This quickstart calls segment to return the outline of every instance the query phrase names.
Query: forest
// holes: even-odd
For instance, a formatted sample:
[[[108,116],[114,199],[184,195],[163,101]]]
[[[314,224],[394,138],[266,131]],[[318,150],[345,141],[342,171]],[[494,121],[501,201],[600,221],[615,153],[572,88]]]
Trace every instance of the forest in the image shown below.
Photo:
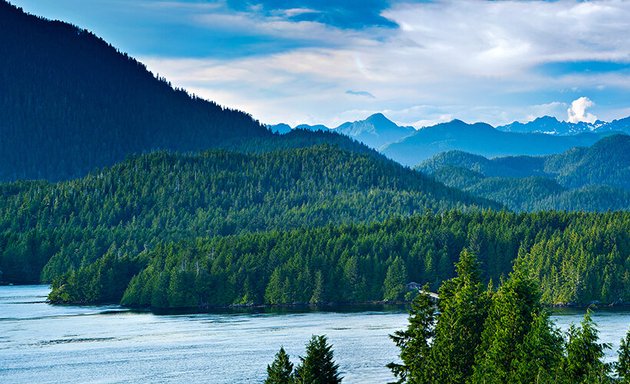
[[[255,154],[245,154],[218,150],[188,155],[161,152],[133,157],[122,163],[93,173],[81,179],[56,183],[24,181],[0,185],[0,269],[3,281],[14,283],[48,281],[70,270],[93,263],[111,248],[123,253],[136,254],[161,242],[262,231],[354,222],[369,222],[383,220],[392,215],[402,215],[450,209],[501,208],[497,204],[445,186],[360,146],[364,153],[350,152],[335,146],[325,144],[308,148],[295,148]],[[294,132],[281,143],[297,145],[313,137],[338,138],[342,136],[326,133]]]
[[[439,299],[436,304],[426,293],[419,294],[412,303],[408,327],[390,336],[399,348],[402,362],[388,365],[397,378],[397,383],[535,383],[598,384],[630,381],[630,328],[621,342],[616,362],[605,362],[604,357],[609,345],[599,341],[599,333],[588,309],[580,326],[574,324],[564,333],[557,329],[543,303],[540,288],[535,278],[517,270],[503,280],[498,288],[484,284],[475,251],[464,249],[456,266],[456,275],[443,283],[439,289]]]
[[[0,86],[4,91],[0,93],[0,181],[28,179],[65,180],[86,175],[89,171],[123,161],[127,156],[154,150],[195,151],[227,145],[246,137],[253,138],[270,137],[271,133],[248,114],[223,107],[171,86],[165,79],[148,71],[145,65],[119,51],[87,30],[59,21],[52,21],[29,15],[5,1],[0,0],[0,15],[2,30],[0,37]]]
[[[512,210],[521,211],[554,210],[578,210],[595,211],[626,210],[630,209],[630,135],[613,135],[600,140],[590,147],[577,147],[560,154],[536,157],[527,156],[498,157],[490,159],[474,154],[457,151],[444,152],[418,165],[416,169],[447,185],[470,192],[475,195],[503,203]]]
[[[587,305],[594,302],[621,303],[630,301],[630,233],[626,230],[630,224],[630,213],[571,213],[549,212],[533,214],[485,211],[463,213],[455,211],[388,219],[381,223],[332,225],[316,228],[303,228],[286,231],[273,231],[163,243],[135,254],[123,253],[112,247],[104,257],[54,279],[50,299],[56,302],[83,303],[118,302],[130,307],[204,309],[234,305],[319,304],[409,300],[407,282],[417,282],[435,290],[455,273],[453,266],[464,248],[474,249],[480,258],[483,282],[498,282],[513,270],[523,272],[539,281],[543,303],[553,305]]]

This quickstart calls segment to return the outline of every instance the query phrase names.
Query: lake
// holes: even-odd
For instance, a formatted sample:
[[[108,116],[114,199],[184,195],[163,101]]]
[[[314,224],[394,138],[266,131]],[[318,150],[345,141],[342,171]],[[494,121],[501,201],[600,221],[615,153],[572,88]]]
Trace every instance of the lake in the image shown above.
[[[182,383],[186,382],[223,383],[261,383],[266,376],[266,369],[280,346],[284,346],[295,364],[304,352],[304,346],[313,334],[326,334],[334,347],[335,357],[346,383],[385,383],[393,378],[384,364],[397,359],[398,351],[387,335],[406,326],[407,313],[402,309],[286,313],[234,313],[179,315],[157,315],[150,313],[129,311],[117,306],[52,306],[45,303],[48,286],[0,286],[0,382],[9,383]],[[613,345],[606,358],[611,361],[615,359],[620,340],[630,326],[630,310],[598,310],[594,317],[599,326],[601,339]],[[571,322],[579,323],[584,311],[564,310],[553,314],[559,328],[566,329]]]

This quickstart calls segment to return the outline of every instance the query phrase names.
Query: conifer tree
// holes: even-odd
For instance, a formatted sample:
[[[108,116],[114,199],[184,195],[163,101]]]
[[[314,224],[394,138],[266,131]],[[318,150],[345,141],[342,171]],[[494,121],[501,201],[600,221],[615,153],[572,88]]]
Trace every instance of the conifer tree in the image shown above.
[[[301,364],[296,368],[295,377],[295,382],[301,384],[334,384],[341,383],[342,379],[338,372],[338,365],[334,362],[332,346],[327,343],[327,339],[325,335],[317,336],[314,335],[306,346],[306,357],[301,358]]]
[[[568,382],[573,383],[600,383],[607,382],[610,367],[602,361],[606,349],[611,347],[607,344],[598,342],[599,338],[595,323],[592,319],[590,308],[585,315],[580,327],[573,325],[568,329],[568,339],[566,347],[566,356],[564,366],[564,373]]]
[[[401,299],[405,291],[405,286],[407,279],[407,271],[404,262],[400,257],[396,257],[388,268],[384,282],[384,301],[395,301]]]
[[[268,376],[266,380],[265,379],[265,384],[289,384],[293,382],[293,365],[289,359],[289,355],[285,351],[282,346],[279,351],[275,356],[275,358],[272,364],[267,366],[267,372]]]
[[[431,346],[430,342],[434,335],[434,327],[436,312],[436,308],[429,295],[425,293],[429,291],[429,286],[425,285],[422,292],[418,294],[411,304],[410,316],[408,320],[409,324],[406,330],[397,331],[390,337],[401,351],[400,356],[403,364],[389,363],[388,367],[398,379],[397,383],[428,383],[431,381],[426,368]]]
[[[440,313],[435,329],[434,341],[432,346],[429,371],[433,381],[443,383],[465,383],[472,374],[474,361],[474,354],[481,341],[481,334],[488,310],[488,297],[481,281],[481,275],[477,256],[465,248],[460,255],[460,259],[456,266],[456,277],[443,283],[439,291],[438,309]]]
[[[627,333],[625,338],[621,340],[620,346],[618,352],[618,361],[615,367],[616,368],[616,372],[620,379],[624,383],[630,383],[630,329]]]
[[[474,382],[485,383],[501,383],[514,382],[519,371],[519,379],[525,382],[533,382],[539,370],[547,371],[557,366],[562,355],[562,340],[553,328],[541,303],[541,293],[535,281],[521,272],[512,273],[507,281],[503,283],[493,297],[488,316],[485,323],[480,347],[477,352],[474,376]]]

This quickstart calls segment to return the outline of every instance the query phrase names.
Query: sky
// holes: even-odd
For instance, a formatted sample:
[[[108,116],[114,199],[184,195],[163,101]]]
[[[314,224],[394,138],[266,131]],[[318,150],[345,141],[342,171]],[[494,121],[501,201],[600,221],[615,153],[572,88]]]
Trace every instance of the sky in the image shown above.
[[[145,63],[152,72],[197,95],[249,113],[263,123],[320,124],[334,126],[381,112],[400,125],[426,126],[456,118],[469,122],[482,121],[497,125],[549,115],[571,122],[618,119],[630,114],[630,0],[585,1],[459,1],[365,0],[343,1],[313,0],[270,0],[250,1],[222,0],[8,0],[32,14],[66,21],[90,30],[119,49]]]

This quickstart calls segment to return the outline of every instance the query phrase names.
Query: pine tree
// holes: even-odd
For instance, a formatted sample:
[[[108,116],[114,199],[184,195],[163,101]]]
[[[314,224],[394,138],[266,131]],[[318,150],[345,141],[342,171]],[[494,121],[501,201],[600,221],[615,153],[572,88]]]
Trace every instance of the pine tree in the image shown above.
[[[435,329],[435,338],[431,349],[430,370],[434,382],[447,383],[463,383],[468,380],[472,373],[475,356],[475,352],[481,341],[481,334],[488,310],[488,296],[481,282],[481,275],[477,256],[464,248],[460,255],[460,259],[456,266],[456,277],[443,283],[439,291],[438,309],[440,313]]]
[[[401,299],[405,291],[405,286],[407,279],[407,271],[404,262],[400,257],[396,257],[388,268],[384,282],[384,301],[395,301]]]
[[[624,383],[630,383],[630,329],[627,333],[625,338],[621,340],[620,346],[618,352],[618,361],[615,367],[616,368],[616,372],[620,379]]]
[[[534,382],[539,370],[547,371],[557,366],[562,355],[562,340],[553,328],[541,303],[541,294],[536,282],[523,273],[517,271],[511,274],[509,279],[503,283],[493,297],[488,317],[484,325],[481,344],[476,357],[473,381],[481,383],[504,383],[517,381],[516,373],[519,372],[519,380],[526,382]]]
[[[411,305],[410,315],[408,320],[409,324],[406,330],[398,331],[389,336],[401,350],[400,355],[403,364],[389,363],[388,367],[398,379],[397,383],[428,383],[432,380],[427,375],[426,364],[429,357],[431,347],[430,342],[434,335],[434,327],[436,312],[436,308],[430,297],[424,292],[428,292],[429,286],[425,285],[423,292],[416,296]]]
[[[314,335],[306,346],[306,357],[301,358],[301,363],[296,369],[296,376],[295,374],[296,383],[303,384],[334,384],[341,383],[342,379],[338,373],[338,365],[334,363],[332,346],[327,343],[327,339],[325,335],[317,336]]]
[[[564,367],[564,371],[567,381],[574,383],[596,383],[607,382],[607,377],[610,367],[602,361],[605,349],[610,348],[610,346],[604,343],[598,343],[599,338],[595,323],[592,319],[590,310],[588,310],[579,328],[573,325],[568,329],[568,339],[566,347],[566,355]]]
[[[268,376],[266,380],[265,379],[265,384],[289,384],[293,382],[293,365],[289,359],[289,355],[285,351],[282,346],[279,351],[275,356],[275,358],[272,364],[267,366],[267,372]]]

